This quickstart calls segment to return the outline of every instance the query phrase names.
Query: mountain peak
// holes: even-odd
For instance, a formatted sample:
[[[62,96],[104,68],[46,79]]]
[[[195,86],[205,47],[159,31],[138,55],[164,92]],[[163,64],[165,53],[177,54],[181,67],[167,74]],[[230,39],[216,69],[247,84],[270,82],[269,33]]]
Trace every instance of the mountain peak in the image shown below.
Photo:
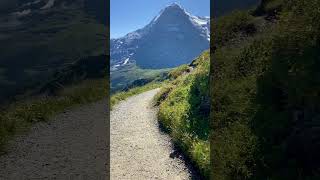
[[[187,13],[183,7],[179,4],[175,2],[176,3],[173,3],[169,5],[167,5],[164,9],[163,8],[160,12],[153,20],[152,22],[156,22],[159,18],[165,16],[176,17],[182,15],[186,16],[187,14]]]
[[[185,11],[183,7],[179,4],[175,2],[167,6],[166,7],[163,11],[170,11],[174,10],[181,11]]]
[[[171,8],[169,7],[173,8],[171,7],[183,9],[181,5],[179,3],[175,2],[167,6],[167,8]]]

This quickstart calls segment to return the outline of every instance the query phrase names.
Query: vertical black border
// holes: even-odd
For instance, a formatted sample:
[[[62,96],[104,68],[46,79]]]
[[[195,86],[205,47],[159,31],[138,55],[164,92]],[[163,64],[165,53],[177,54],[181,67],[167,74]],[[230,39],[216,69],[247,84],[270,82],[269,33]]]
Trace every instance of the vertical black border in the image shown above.
[[[110,98],[111,100],[110,91],[110,49],[110,0],[103,0],[106,1],[106,24],[107,28],[106,29],[106,36],[107,34],[106,42],[107,40],[106,45],[107,61],[107,72],[105,73],[108,73],[108,82],[107,106],[106,128],[107,134],[106,132],[107,136],[106,138],[107,140],[107,156],[106,154],[107,162],[106,167],[107,173],[106,171],[107,176],[106,179],[109,180],[110,180],[110,110],[111,112],[110,103]]]

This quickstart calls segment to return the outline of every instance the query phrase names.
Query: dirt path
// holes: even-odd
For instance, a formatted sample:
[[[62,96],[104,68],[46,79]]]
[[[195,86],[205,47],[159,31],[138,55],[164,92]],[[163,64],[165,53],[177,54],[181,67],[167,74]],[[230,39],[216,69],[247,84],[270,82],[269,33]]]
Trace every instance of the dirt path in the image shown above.
[[[155,89],[135,96],[117,105],[111,113],[111,180],[116,179],[137,179],[141,180],[158,179],[174,180],[183,179],[191,179],[191,174],[183,161],[179,158],[171,158],[170,155],[173,151],[172,145],[168,136],[159,130],[156,115],[156,109],[152,108],[151,103],[154,96],[158,91],[160,89]]]
[[[75,179],[84,180],[88,179],[103,180],[107,178],[107,154],[108,150],[107,143],[107,129],[106,125],[107,119],[107,109],[105,101],[96,103],[73,109],[59,115],[47,122],[39,123],[33,127],[28,135],[19,137],[10,143],[9,153],[0,157],[0,180],[13,180],[17,179],[21,180],[30,179]]]

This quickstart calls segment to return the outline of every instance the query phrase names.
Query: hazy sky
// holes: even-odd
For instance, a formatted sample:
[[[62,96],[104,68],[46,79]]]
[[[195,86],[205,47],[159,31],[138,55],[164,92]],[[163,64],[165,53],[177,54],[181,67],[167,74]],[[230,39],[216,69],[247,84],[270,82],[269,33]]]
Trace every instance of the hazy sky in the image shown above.
[[[111,38],[116,38],[124,36],[128,33],[143,27],[149,23],[160,11],[162,9],[166,7],[166,6],[175,2],[179,4],[189,12],[194,15],[201,16],[210,16],[210,0],[179,0],[181,1],[173,0],[111,0],[111,14],[110,18],[111,22],[110,21]]]

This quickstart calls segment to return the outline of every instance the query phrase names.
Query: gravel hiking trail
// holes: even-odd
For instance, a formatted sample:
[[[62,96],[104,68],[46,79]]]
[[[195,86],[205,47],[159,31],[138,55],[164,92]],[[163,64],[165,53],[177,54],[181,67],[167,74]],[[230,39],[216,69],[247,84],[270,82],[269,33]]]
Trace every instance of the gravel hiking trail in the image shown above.
[[[181,156],[176,157],[172,157],[174,150],[170,137],[159,129],[157,118],[157,109],[151,106],[153,98],[160,89],[155,89],[135,96],[131,97],[115,106],[111,112],[111,120],[110,124],[111,142],[110,146],[111,150],[110,154],[111,158],[111,179],[119,180],[132,179],[143,180],[156,179],[175,180],[196,179],[192,174],[190,170]]]
[[[15,138],[9,143],[8,152],[7,154],[0,156],[0,180],[16,180],[43,179],[90,180],[103,180],[107,179],[108,156],[107,121],[107,101],[105,100],[99,102],[78,107],[72,108],[54,117],[48,121],[35,124],[26,135],[21,135]]]

